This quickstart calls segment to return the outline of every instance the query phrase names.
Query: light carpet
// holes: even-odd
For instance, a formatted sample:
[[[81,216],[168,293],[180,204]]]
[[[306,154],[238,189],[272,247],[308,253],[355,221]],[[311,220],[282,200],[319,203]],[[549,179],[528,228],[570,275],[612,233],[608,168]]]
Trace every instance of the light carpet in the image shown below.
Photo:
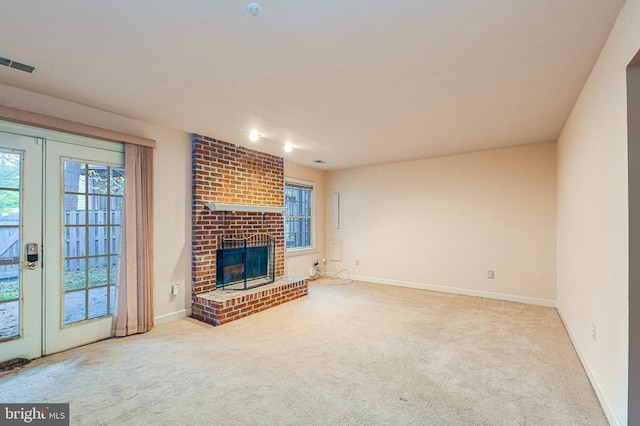
[[[157,327],[147,334],[99,342],[36,360],[20,370],[0,375],[0,402],[70,402],[72,425],[512,425],[607,425],[606,418],[560,319],[555,309],[470,297],[358,282],[346,284],[339,280],[324,279],[310,283],[308,296],[215,328],[188,318]]]

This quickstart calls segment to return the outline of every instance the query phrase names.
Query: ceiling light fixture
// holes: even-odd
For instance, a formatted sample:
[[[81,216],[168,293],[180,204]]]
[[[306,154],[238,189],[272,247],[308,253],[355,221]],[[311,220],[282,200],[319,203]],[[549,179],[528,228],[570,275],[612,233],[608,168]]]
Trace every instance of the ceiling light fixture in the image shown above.
[[[250,141],[255,142],[257,142],[261,137],[260,133],[256,130],[251,130],[249,134],[249,137]]]
[[[252,3],[247,4],[247,9],[251,14],[255,16],[259,14],[261,12],[261,8],[262,9],[260,4],[255,2],[250,2]]]
[[[291,142],[287,142],[284,146],[284,151],[288,153],[293,151],[294,147],[294,146]]]

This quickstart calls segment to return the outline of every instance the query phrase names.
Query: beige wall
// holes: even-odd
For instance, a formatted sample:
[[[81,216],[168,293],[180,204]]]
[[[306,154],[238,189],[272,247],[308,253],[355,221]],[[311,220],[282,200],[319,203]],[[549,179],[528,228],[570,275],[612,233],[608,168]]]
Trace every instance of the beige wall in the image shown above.
[[[315,204],[316,219],[315,223],[316,233],[315,243],[316,247],[314,249],[297,252],[285,252],[285,275],[293,277],[307,277],[309,272],[309,267],[313,265],[316,261],[320,261],[321,272],[325,272],[325,265],[321,262],[323,257],[325,257],[325,230],[324,226],[325,222],[325,186],[326,172],[308,167],[285,160],[285,179],[290,178],[301,180],[315,184]]]
[[[70,120],[156,140],[157,144],[154,153],[154,203],[155,307],[156,323],[186,315],[190,306],[191,270],[191,140],[189,134],[160,127],[69,102],[0,84],[0,104],[2,105]],[[174,282],[180,284],[180,293],[177,297],[171,296],[171,286]]]
[[[556,148],[554,142],[506,149],[388,164],[332,172],[328,174],[327,200],[332,192],[338,192],[340,199],[340,230],[333,230],[327,222],[327,238],[342,242],[342,262],[328,261],[329,273],[347,269],[341,274],[381,283],[405,285],[549,305],[554,305],[556,296],[555,263],[555,232]],[[495,270],[495,279],[487,279],[488,270]]]
[[[628,328],[628,223],[626,67],[640,47],[640,0],[627,0],[592,73],[579,98],[559,139],[558,152],[558,307],[611,424],[627,424]],[[596,326],[596,341],[592,337],[592,325]]]

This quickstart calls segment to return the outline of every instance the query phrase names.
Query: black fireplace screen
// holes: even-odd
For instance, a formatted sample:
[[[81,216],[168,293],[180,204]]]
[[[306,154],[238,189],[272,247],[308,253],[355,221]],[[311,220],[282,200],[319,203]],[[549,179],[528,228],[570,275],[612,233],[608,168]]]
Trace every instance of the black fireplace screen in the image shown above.
[[[267,234],[256,234],[245,238],[222,238],[220,247],[217,251],[216,287],[224,289],[243,290],[274,282],[275,276],[275,239]]]

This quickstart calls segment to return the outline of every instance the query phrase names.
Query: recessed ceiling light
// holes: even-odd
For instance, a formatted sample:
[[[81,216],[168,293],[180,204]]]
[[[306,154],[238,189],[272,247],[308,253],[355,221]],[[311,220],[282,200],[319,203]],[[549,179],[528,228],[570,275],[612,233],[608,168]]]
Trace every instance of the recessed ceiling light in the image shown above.
[[[294,148],[294,146],[291,142],[287,142],[284,146],[284,151],[287,152],[292,152]]]
[[[258,15],[261,11],[261,6],[260,4],[255,2],[250,2],[252,3],[247,4],[247,9],[253,16]]]
[[[249,134],[249,137],[250,141],[255,142],[256,142],[260,139],[261,135],[260,134],[257,130],[251,130]]]

